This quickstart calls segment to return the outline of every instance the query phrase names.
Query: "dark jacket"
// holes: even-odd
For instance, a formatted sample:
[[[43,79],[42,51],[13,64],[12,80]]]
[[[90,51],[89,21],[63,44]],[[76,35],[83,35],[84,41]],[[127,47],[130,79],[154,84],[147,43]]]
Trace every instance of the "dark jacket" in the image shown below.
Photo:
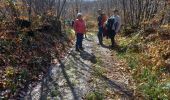
[[[98,16],[98,20],[97,18],[98,22],[98,27],[102,27],[102,15]]]

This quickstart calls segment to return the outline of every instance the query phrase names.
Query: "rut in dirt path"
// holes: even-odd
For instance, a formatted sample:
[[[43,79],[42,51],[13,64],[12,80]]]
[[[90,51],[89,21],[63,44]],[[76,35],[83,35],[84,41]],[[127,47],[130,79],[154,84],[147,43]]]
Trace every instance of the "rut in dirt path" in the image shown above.
[[[59,63],[58,65],[54,65],[48,75],[41,84],[37,85],[37,87],[31,91],[30,92],[29,96],[26,97],[26,99],[39,100],[39,99],[44,100],[48,99],[49,100],[82,100],[86,98],[88,94],[94,92],[98,91],[97,92],[101,93],[103,99],[106,100],[122,99],[123,100],[131,100],[133,95],[132,94],[127,88],[131,79],[130,75],[128,75],[121,69],[117,65],[118,62],[113,60],[112,52],[107,48],[102,47],[98,45],[97,44],[97,39],[95,35],[90,35],[87,40],[86,38],[83,43],[84,45],[85,50],[80,52],[76,52],[73,48],[69,53],[65,61],[58,59]]]

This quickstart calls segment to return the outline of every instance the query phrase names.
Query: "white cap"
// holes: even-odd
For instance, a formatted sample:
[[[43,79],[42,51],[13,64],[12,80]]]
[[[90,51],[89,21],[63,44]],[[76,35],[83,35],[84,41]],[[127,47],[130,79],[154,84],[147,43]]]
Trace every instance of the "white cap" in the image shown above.
[[[77,16],[77,17],[82,16],[82,13],[78,13]]]

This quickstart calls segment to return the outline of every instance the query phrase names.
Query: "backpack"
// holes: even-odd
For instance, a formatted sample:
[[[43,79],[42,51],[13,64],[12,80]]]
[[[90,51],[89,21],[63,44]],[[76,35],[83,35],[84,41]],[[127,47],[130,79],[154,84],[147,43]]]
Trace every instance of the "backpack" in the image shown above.
[[[115,22],[115,18],[114,17],[110,17],[107,22],[106,25],[106,27],[108,31],[112,31],[114,29],[112,29]]]

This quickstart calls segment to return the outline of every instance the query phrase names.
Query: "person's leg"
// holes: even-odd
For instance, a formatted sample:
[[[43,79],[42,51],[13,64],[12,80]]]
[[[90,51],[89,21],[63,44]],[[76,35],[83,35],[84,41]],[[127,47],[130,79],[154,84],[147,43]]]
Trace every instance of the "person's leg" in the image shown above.
[[[114,47],[115,41],[113,36],[111,39],[111,47]]]
[[[115,38],[116,32],[114,31],[112,31],[111,41],[112,45],[110,46],[114,47],[115,45]]]
[[[102,46],[103,42],[103,30],[100,26],[98,34],[99,45],[100,43]]]
[[[84,36],[83,38],[83,36],[85,35],[81,34],[80,35],[80,43],[79,48],[82,49],[83,49],[82,44]]]
[[[80,37],[78,32],[77,34],[76,37],[77,35],[76,46],[76,50],[79,50],[80,44]]]
[[[98,28],[98,33],[97,33],[99,44],[100,42],[100,28]]]

